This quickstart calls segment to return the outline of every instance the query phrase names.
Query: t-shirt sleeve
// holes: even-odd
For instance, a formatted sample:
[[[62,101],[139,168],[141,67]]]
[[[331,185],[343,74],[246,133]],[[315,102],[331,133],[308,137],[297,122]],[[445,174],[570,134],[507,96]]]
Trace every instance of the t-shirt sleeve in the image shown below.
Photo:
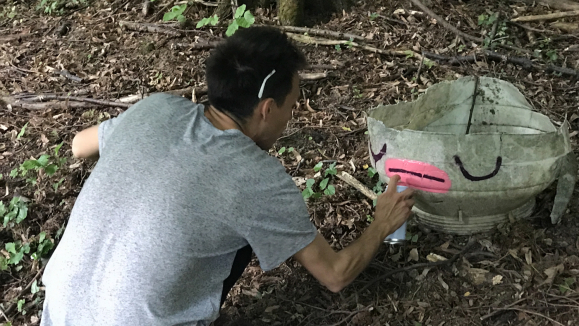
[[[105,146],[106,141],[108,140],[109,136],[114,128],[116,118],[112,118],[101,123],[98,128],[99,153],[100,154],[102,155],[103,150]]]
[[[256,207],[257,214],[248,227],[245,237],[259,260],[261,268],[266,271],[273,269],[311,243],[315,238],[318,232],[310,220],[308,211],[302,196],[290,177],[286,174],[281,188],[277,187],[263,197],[263,207]]]

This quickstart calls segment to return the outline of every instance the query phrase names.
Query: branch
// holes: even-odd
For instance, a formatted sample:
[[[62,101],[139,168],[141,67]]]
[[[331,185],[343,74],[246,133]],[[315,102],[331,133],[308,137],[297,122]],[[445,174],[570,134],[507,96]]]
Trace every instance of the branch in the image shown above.
[[[489,50],[486,50],[479,55],[486,57],[491,60],[510,63],[524,67],[526,69],[534,69],[548,73],[555,72],[568,76],[575,77],[579,77],[579,71],[568,68],[550,65],[537,64],[526,58],[520,57],[503,55]],[[424,54],[427,58],[444,62],[451,65],[456,65],[465,62],[475,62],[476,58],[475,55],[465,56],[459,56],[451,57],[425,52]]]
[[[419,54],[411,50],[401,51],[403,50],[386,50],[364,45],[361,45],[355,42],[340,40],[332,40],[321,38],[313,38],[313,37],[304,35],[291,33],[287,33],[288,37],[305,44],[324,45],[346,45],[359,48],[366,51],[387,55],[396,56],[411,56],[421,60],[422,56]]]
[[[511,20],[514,22],[526,22],[535,21],[546,20],[550,20],[567,17],[579,16],[579,10],[573,10],[575,11],[560,12],[542,15],[522,16]]]
[[[428,15],[439,23],[444,27],[457,35],[469,40],[481,43],[483,42],[483,38],[473,36],[459,30],[453,26],[441,17],[437,15],[431,10],[423,4],[418,0],[409,0],[414,4],[422,10]],[[526,53],[532,52],[529,50],[505,44],[495,44],[498,46],[509,49]]]
[[[337,32],[328,30],[308,28],[303,27],[289,26],[275,26],[282,30],[288,32],[306,33],[310,35],[322,36],[326,36],[326,37],[330,36],[335,38],[347,40],[369,41],[369,40],[361,36],[353,34],[347,33]]]
[[[357,189],[358,190],[367,197],[372,200],[374,200],[377,198],[377,194],[364,185],[359,181],[349,174],[345,172],[341,172],[341,173],[336,175],[337,177],[351,186]]]
[[[43,271],[44,271],[45,266],[43,266],[37,273],[25,288],[21,291],[17,297],[15,298],[16,302],[23,296],[30,292],[33,283],[41,276]],[[9,316],[15,309],[17,305],[17,303],[12,303],[4,312],[2,315],[6,319],[8,314]]]
[[[538,3],[544,6],[547,6],[555,9],[564,10],[579,10],[579,3],[574,2],[566,0],[539,0]]]
[[[365,285],[360,291],[361,292],[367,289],[375,283],[379,281],[389,277],[397,273],[411,270],[419,268],[431,268],[444,265],[450,265],[467,252],[476,242],[475,238],[470,238],[468,242],[462,250],[458,253],[454,255],[451,259],[429,263],[424,263],[407,266],[390,271],[372,280]]]
[[[118,25],[123,26],[130,30],[140,31],[145,32],[159,33],[166,34],[177,37],[182,35],[180,32],[165,28],[159,26],[155,24],[124,21],[120,21]]]

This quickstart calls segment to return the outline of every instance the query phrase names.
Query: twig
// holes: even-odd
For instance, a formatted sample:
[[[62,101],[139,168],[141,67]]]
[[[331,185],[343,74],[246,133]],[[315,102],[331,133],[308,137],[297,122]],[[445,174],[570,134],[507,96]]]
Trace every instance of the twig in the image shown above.
[[[328,30],[308,28],[303,27],[289,26],[276,26],[280,29],[287,32],[306,33],[310,35],[323,36],[327,37],[329,36],[340,39],[348,40],[369,41],[369,40],[361,36],[353,34],[347,33],[337,32]]]
[[[23,296],[27,294],[30,290],[32,286],[32,285],[42,274],[46,265],[39,270],[32,280],[19,294],[16,298],[15,297],[16,302]],[[10,315],[15,309],[17,305],[17,303],[12,303],[4,312],[4,316]]]
[[[555,32],[550,30],[543,30],[534,28],[529,26],[525,24],[521,24],[514,22],[510,21],[507,21],[508,24],[531,31],[539,33],[554,34],[555,34]]]
[[[488,44],[491,45],[495,37],[499,21],[500,21],[500,13],[497,13],[496,19],[492,27],[491,31],[489,35],[489,40]]]
[[[497,61],[506,62],[521,66],[526,69],[534,69],[547,72],[547,73],[556,72],[566,76],[579,77],[579,71],[573,69],[551,65],[547,65],[535,63],[526,58],[520,57],[503,55],[489,50],[486,50],[480,54],[489,59]],[[451,57],[425,52],[424,54],[427,58],[453,65],[459,64],[463,62],[473,62],[477,59],[474,55],[466,56],[459,56]]]
[[[327,73],[300,73],[299,75],[301,80],[308,81],[313,81],[323,79],[328,77],[330,75]]]
[[[20,33],[22,34],[11,35],[0,37],[0,42],[8,42],[16,40],[20,40],[26,38],[31,37],[37,33]]]
[[[348,45],[353,47],[357,47],[364,50],[371,52],[387,55],[396,56],[413,56],[419,60],[423,57],[421,55],[411,50],[401,51],[403,50],[386,50],[364,45],[361,45],[355,42],[340,40],[332,40],[320,38],[313,38],[313,37],[304,35],[291,33],[286,33],[289,37],[295,40],[305,44],[326,45]]]
[[[367,197],[372,200],[374,200],[377,198],[377,194],[364,185],[359,181],[349,174],[345,172],[341,172],[341,173],[336,175],[337,177],[351,186],[357,189],[358,190]]]
[[[511,20],[511,21],[516,22],[527,22],[543,20],[550,20],[567,17],[579,16],[579,10],[572,10],[574,11],[559,12],[548,14],[540,15],[522,16]]]
[[[171,48],[188,48],[188,50],[206,50],[214,48],[218,46],[221,42],[219,41],[212,41],[214,42],[194,43],[173,43],[171,44]]]
[[[420,62],[420,63],[416,76],[416,81],[418,84],[420,76],[420,75],[424,62],[424,51],[422,51],[422,58]]]
[[[79,77],[72,74],[66,70],[54,70],[54,73],[60,74],[62,76],[76,82],[82,82],[83,80],[83,79]]]
[[[493,308],[499,311],[506,311],[511,310],[518,311],[542,317],[548,320],[557,325],[564,326],[566,326],[559,322],[558,322],[551,318],[540,313],[523,309],[518,307],[507,307],[503,308]],[[488,318],[493,315],[489,314],[482,317],[481,316],[481,320],[487,319]]]
[[[418,0],[409,0],[414,4],[422,10],[428,15],[439,23],[444,27],[448,29],[457,35],[467,39],[481,43],[484,41],[482,38],[473,36],[459,30],[458,29],[436,14]],[[505,44],[496,44],[498,46],[509,49],[526,53],[530,53],[532,51],[525,49]]]
[[[201,4],[207,6],[217,7],[218,5],[218,3],[214,2],[208,2],[201,0],[193,0],[193,2]]]
[[[539,0],[538,3],[544,6],[546,6],[550,7],[554,9],[565,10],[579,10],[579,3],[571,1],[565,0]]]
[[[411,270],[419,268],[431,268],[444,265],[450,265],[456,261],[460,257],[464,255],[476,242],[475,238],[470,238],[468,242],[462,250],[458,253],[454,255],[451,259],[429,263],[424,263],[407,266],[390,271],[372,280],[365,285],[360,291],[361,292],[367,289],[375,283],[397,273]]]
[[[182,35],[177,31],[165,28],[155,24],[124,21],[119,21],[119,25],[131,30],[146,32],[159,33],[165,34],[177,37]]]
[[[3,101],[10,104],[14,106],[19,106],[20,103],[25,102],[41,102],[45,100],[69,101],[74,102],[84,102],[89,103],[106,106],[121,107],[127,108],[131,105],[125,103],[89,98],[71,96],[67,96],[53,95],[40,95],[33,97],[22,99],[17,101],[13,101],[9,98],[6,97],[2,98]]]
[[[149,22],[153,22],[166,12],[169,7],[173,5],[174,1],[173,0],[169,0],[167,4],[161,8],[160,8],[158,12],[152,16],[149,20]]]

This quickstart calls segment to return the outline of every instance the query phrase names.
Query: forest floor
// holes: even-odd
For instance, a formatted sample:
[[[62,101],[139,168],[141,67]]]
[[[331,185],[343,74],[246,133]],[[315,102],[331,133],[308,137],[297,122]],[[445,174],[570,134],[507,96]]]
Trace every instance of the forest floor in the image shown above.
[[[172,91],[197,100],[204,103],[204,63],[212,43],[225,37],[226,24],[198,29],[161,20],[173,1],[156,0],[149,14],[143,17],[141,0],[78,2],[51,14],[43,12],[52,2],[47,0],[38,11],[37,4],[0,0],[0,105],[0,197],[8,212],[0,211],[0,255],[0,323],[7,319],[14,325],[38,325],[43,300],[42,269],[65,228],[73,203],[95,162],[72,158],[70,142],[77,131],[122,113],[131,102],[153,92]],[[341,45],[297,43],[306,55],[311,67],[303,73],[311,74],[301,84],[300,104],[284,135],[269,153],[278,158],[302,190],[306,179],[315,176],[314,166],[323,160],[325,169],[333,162],[372,189],[379,179],[368,175],[369,155],[365,113],[374,106],[412,100],[436,83],[469,75],[496,77],[514,83],[538,112],[546,115],[558,126],[567,118],[571,123],[572,148],[577,152],[579,82],[571,70],[552,71],[550,65],[579,70],[579,33],[565,31],[550,21],[511,23],[511,18],[557,11],[528,1],[424,1],[431,10],[460,31],[485,40],[480,42],[457,35],[408,1],[386,0],[378,1],[357,1],[351,9],[319,20],[309,19],[311,27],[354,34],[364,38],[352,42],[398,53],[379,54],[352,44],[347,38],[323,37],[346,42]],[[577,189],[560,225],[551,225],[549,217],[555,191],[554,184],[538,196],[535,210],[531,218],[502,224],[493,232],[473,235],[474,244],[462,252],[471,237],[450,235],[426,229],[411,219],[408,230],[413,239],[403,246],[383,246],[371,265],[348,287],[338,294],[330,293],[292,259],[272,271],[262,272],[255,258],[230,294],[223,310],[224,320],[242,318],[259,325],[576,325],[579,318],[579,203]],[[307,201],[312,220],[334,249],[342,249],[358,237],[370,223],[373,202],[334,176],[335,195]],[[194,23],[212,14],[213,7],[193,2],[183,14]],[[503,55],[526,58],[535,65],[531,68],[484,56],[484,46]],[[275,8],[254,10],[256,24],[278,25]],[[448,57],[476,55],[471,59],[452,64],[447,61],[419,59],[426,52]],[[438,266],[424,265],[430,253],[457,259]],[[558,22],[579,23],[575,17],[567,17]],[[322,78],[314,79],[312,73],[322,73]],[[500,13],[496,25],[492,14]],[[495,28],[493,42],[487,41]]]

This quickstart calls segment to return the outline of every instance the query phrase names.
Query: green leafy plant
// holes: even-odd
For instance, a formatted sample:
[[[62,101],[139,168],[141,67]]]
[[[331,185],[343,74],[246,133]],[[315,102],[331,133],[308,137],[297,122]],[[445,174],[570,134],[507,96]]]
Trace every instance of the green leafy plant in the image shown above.
[[[177,5],[173,6],[169,12],[165,13],[163,17],[163,21],[170,21],[175,19],[180,22],[182,23],[187,20],[183,14],[184,12],[187,8],[187,4],[180,4],[182,5]]]
[[[498,15],[494,14],[490,15],[482,14],[478,16],[478,25],[481,26],[492,26],[497,19],[498,19]]]
[[[342,50],[341,51],[341,47],[338,43],[337,45],[336,43],[335,48],[337,52],[341,52]]]
[[[20,175],[20,176],[25,177],[29,176],[26,180],[29,184],[35,185],[37,181],[37,176],[30,176],[27,174],[31,171],[39,172],[37,171],[43,170],[49,176],[54,175],[58,169],[66,163],[67,159],[59,156],[59,151],[63,144],[63,142],[55,147],[54,152],[54,156],[51,157],[49,154],[45,154],[41,155],[38,159],[30,159],[23,162],[19,167],[12,170],[10,176],[14,178]]]
[[[419,235],[420,234],[415,234],[413,235],[409,232],[407,232],[406,236],[406,240],[409,241],[413,242],[411,243],[416,243],[418,241]]]
[[[570,288],[575,282],[575,278],[565,278],[563,284],[559,285],[559,289],[562,294],[564,294],[572,288]]]
[[[247,28],[254,24],[255,20],[254,16],[253,16],[249,10],[246,10],[246,6],[245,4],[238,7],[234,15],[233,20],[229,25],[225,35],[229,36],[233,35],[240,27]]]
[[[219,19],[218,15],[213,15],[213,16],[205,18],[204,18],[197,23],[196,28],[200,28],[204,26],[209,25],[215,26],[219,21]]]
[[[355,85],[352,90],[354,94],[354,98],[360,98],[364,97],[364,95]]]
[[[431,69],[435,64],[435,62],[427,58],[424,58],[423,64],[429,69]]]
[[[21,299],[19,300],[18,300],[17,304],[17,308],[18,312],[22,313],[23,316],[24,314],[25,316],[26,312],[27,311],[23,310],[23,307],[25,303],[25,299]]]
[[[353,46],[353,38],[351,38],[345,43],[348,49],[351,49]]]
[[[5,249],[9,254],[9,258],[7,261],[7,265],[18,265],[24,257],[24,254],[28,254],[30,251],[30,245],[27,243],[23,244],[19,239],[18,241],[7,243],[5,245]]]
[[[3,226],[6,227],[10,222],[15,221],[17,225],[22,222],[27,216],[28,211],[28,207],[24,201],[19,197],[14,197],[10,202],[7,209],[3,202],[0,202],[0,215],[3,219]]]
[[[39,235],[39,237],[38,244],[36,250],[31,256],[32,259],[37,260],[42,257],[48,254],[53,247],[54,247],[54,243],[49,239],[46,238],[46,233],[42,231]]]
[[[19,133],[18,134],[16,139],[19,140],[24,134],[28,125],[28,121],[21,129]]]
[[[31,294],[35,294],[39,292],[40,291],[39,287],[37,283],[37,280],[34,280],[31,286]]]
[[[372,21],[374,20],[379,16],[378,13],[374,12],[375,13],[370,14],[370,20]]]
[[[372,167],[369,167],[367,173],[368,173],[368,177],[372,178],[377,174],[377,170]]]
[[[0,11],[0,17],[4,17],[5,16],[10,19],[13,19],[16,15],[17,14],[16,10],[16,6],[11,6],[13,7],[5,7],[1,13]]]
[[[58,1],[50,0],[41,0],[39,4],[38,4],[36,8],[37,10],[41,10],[45,13],[51,15],[49,14],[57,13],[59,4]]]
[[[302,195],[305,200],[311,198],[315,199],[320,198],[322,194],[330,196],[335,194],[335,187],[330,183],[332,176],[337,174],[336,163],[332,163],[329,167],[325,169],[324,173],[324,177],[317,187],[321,192],[317,192],[315,187],[315,179],[310,178],[306,182],[306,188],[302,191]],[[318,172],[323,168],[323,163],[319,161],[314,167],[314,172]]]

